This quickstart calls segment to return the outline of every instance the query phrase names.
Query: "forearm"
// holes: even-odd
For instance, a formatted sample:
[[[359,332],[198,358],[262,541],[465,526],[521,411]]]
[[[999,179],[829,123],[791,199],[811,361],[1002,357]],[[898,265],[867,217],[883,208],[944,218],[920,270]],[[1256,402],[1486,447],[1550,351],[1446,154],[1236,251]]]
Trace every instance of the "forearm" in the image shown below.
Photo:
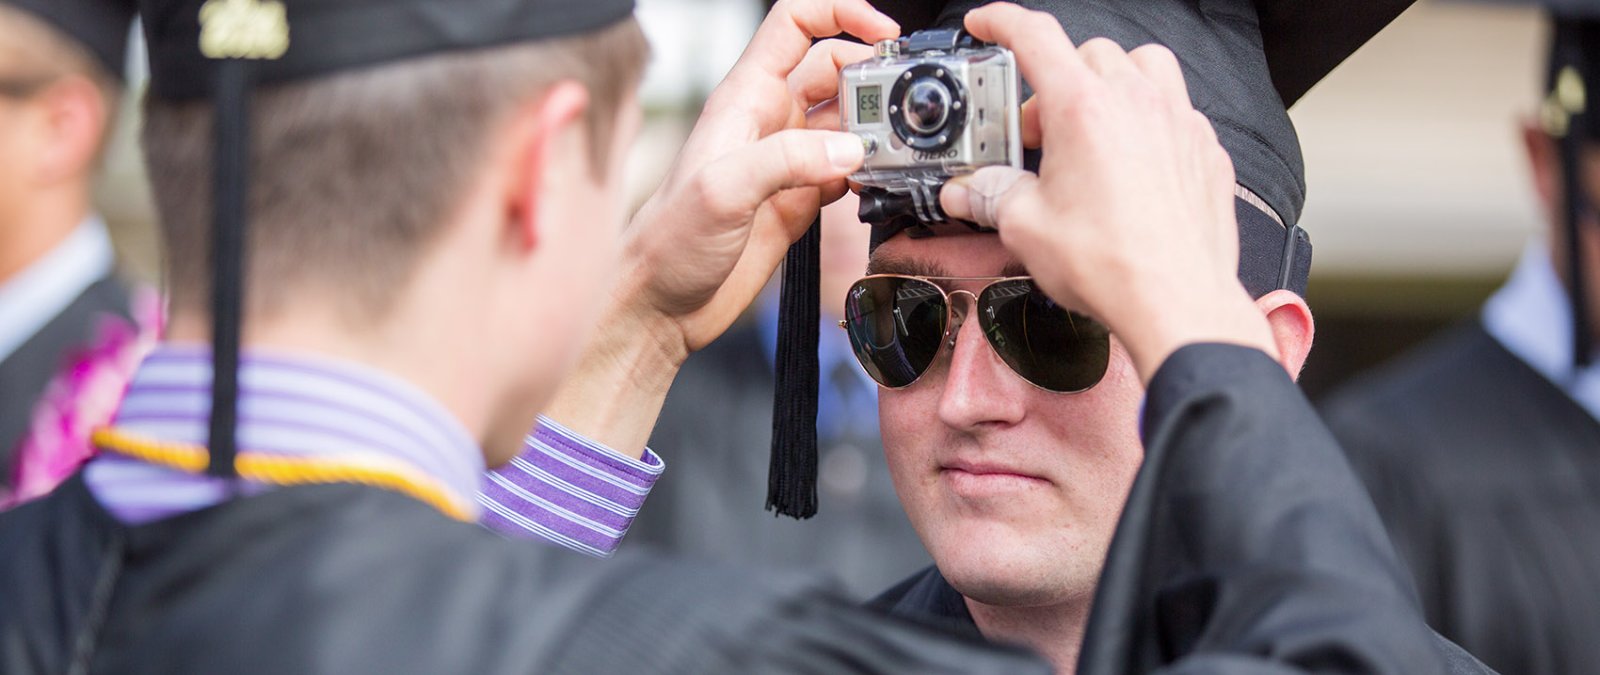
[[[578,434],[633,458],[641,457],[672,382],[687,355],[680,331],[669,320],[632,309],[625,291],[600,324],[596,335],[546,411],[547,416]]]

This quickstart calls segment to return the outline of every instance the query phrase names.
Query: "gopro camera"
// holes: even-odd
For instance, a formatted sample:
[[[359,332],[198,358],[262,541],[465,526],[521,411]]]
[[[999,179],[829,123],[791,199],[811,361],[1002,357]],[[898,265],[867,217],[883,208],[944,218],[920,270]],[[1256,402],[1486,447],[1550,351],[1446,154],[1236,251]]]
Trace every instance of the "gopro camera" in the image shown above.
[[[1006,48],[982,42],[959,29],[922,30],[902,38],[877,42],[875,58],[845,67],[841,72],[840,93],[844,129],[862,137],[866,155],[863,167],[850,178],[862,198],[860,216],[864,222],[882,224],[899,217],[913,216],[924,225],[949,221],[939,206],[938,191],[947,180],[994,164],[1022,168],[1020,128],[1020,82],[1014,54]]]

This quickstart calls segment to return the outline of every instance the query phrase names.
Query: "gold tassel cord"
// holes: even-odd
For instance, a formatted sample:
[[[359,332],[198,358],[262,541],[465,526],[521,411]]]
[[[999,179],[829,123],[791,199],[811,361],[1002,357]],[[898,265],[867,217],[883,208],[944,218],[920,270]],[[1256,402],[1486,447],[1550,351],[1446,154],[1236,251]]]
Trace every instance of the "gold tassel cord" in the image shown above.
[[[236,464],[239,476],[247,480],[283,486],[315,484],[351,483],[367,485],[401,493],[426,503],[452,518],[465,522],[474,521],[473,510],[447,489],[426,477],[403,468],[382,465],[382,461],[369,458],[331,458],[291,456],[245,451],[238,454]],[[92,433],[93,443],[103,450],[158,465],[196,474],[204,472],[209,463],[209,453],[204,446],[160,441],[142,437],[112,428],[101,428]]]

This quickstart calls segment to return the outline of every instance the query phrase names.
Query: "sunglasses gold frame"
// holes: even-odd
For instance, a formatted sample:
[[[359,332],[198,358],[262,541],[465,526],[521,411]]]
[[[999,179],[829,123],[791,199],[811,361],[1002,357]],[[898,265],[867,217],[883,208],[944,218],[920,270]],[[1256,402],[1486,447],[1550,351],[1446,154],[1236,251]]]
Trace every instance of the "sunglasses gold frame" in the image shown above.
[[[861,278],[851,284],[851,289],[866,281],[883,278],[924,281],[939,291],[946,306],[945,326],[940,344],[928,366],[903,386],[887,386],[872,376],[873,381],[886,389],[899,390],[913,386],[934,368],[932,364],[952,348],[967,317],[966,311],[957,312],[952,296],[965,294],[970,299],[972,308],[976,310],[979,306],[981,296],[995,285],[1006,282],[1023,281],[1034,284],[1032,276],[929,276],[898,274],[873,274]],[[1083,388],[1065,391],[1053,389],[1037,384],[1010,364],[995,345],[992,338],[986,334],[985,342],[1016,376],[1034,388],[1054,394],[1079,394],[1094,388],[1104,379],[1104,370],[1094,382]],[[977,292],[961,289],[952,291],[937,282],[986,282]],[[861,357],[852,346],[852,353],[856,358],[858,367],[866,369]],[[848,333],[848,319],[840,319],[837,325]],[[1082,315],[1066,309],[1069,317]]]

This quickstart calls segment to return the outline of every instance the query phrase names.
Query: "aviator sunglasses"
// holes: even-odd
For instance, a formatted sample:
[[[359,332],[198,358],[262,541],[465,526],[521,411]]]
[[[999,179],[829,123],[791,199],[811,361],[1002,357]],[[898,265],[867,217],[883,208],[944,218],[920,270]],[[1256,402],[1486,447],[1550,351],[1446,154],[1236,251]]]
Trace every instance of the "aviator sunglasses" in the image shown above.
[[[855,356],[869,375],[882,386],[896,390],[917,382],[931,367],[942,349],[953,346],[962,323],[970,317],[965,310],[957,310],[952,298],[963,295],[971,299],[983,334],[996,354],[1023,379],[1039,388],[1058,393],[1078,393],[1094,387],[1104,377],[1109,361],[1109,330],[1101,323],[1057,305],[1027,277],[931,277],[886,274],[869,276],[858,281],[848,291],[841,327],[847,331]],[[943,284],[951,282],[989,282],[977,293],[964,290],[946,291]]]

